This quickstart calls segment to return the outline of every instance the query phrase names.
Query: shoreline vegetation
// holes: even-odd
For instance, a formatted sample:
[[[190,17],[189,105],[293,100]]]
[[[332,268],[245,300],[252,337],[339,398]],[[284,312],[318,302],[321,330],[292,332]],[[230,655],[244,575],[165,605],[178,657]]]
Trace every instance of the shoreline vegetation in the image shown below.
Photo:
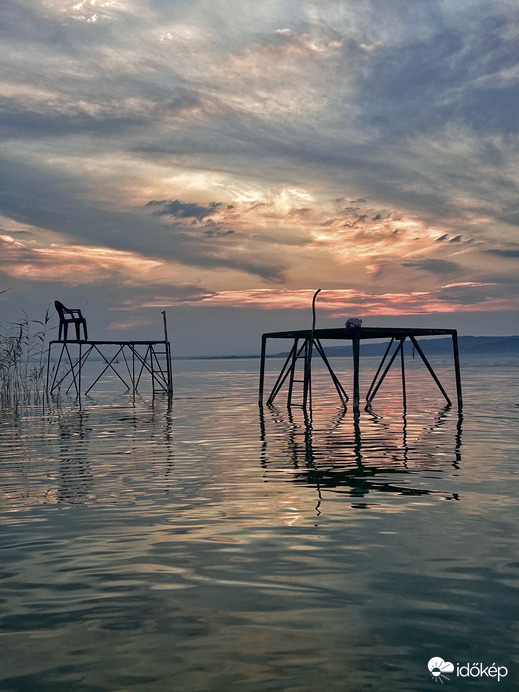
[[[23,405],[40,404],[45,391],[47,340],[48,325],[50,320],[48,309],[43,320],[30,320],[25,313],[20,321],[16,323],[0,323],[0,405],[3,408]]]

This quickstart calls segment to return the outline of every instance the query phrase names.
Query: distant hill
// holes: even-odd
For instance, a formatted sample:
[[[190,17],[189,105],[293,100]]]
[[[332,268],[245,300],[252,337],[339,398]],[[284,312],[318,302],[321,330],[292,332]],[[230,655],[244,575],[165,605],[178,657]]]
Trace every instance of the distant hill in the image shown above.
[[[462,336],[458,338],[460,355],[495,354],[519,354],[519,336],[492,337],[478,336]],[[452,355],[452,341],[450,337],[426,339],[417,339],[426,355]],[[206,356],[173,356],[174,360],[203,360],[208,359],[212,360],[231,359],[258,359],[260,354],[250,354],[248,355]],[[366,340],[362,342],[361,349],[362,355],[373,356],[383,355],[389,341],[382,343],[375,343]],[[326,355],[331,356],[351,356],[352,350],[350,345],[331,346],[329,340],[325,345]],[[268,358],[283,357],[288,357],[288,351],[268,354]],[[411,342],[405,341],[405,352],[411,354],[413,348]]]
[[[519,336],[493,337],[460,336],[458,340],[460,354],[474,355],[479,354],[519,354]],[[444,338],[418,339],[418,342],[426,355],[452,354],[452,340],[449,336]],[[361,344],[361,354],[366,355],[382,355],[387,347],[387,343],[374,343],[364,340]],[[325,348],[327,356],[351,356],[352,352],[351,345],[331,346],[327,344],[331,342],[325,342]],[[413,344],[407,340],[405,344],[405,353],[412,354]],[[289,352],[283,352],[270,357],[286,357]]]

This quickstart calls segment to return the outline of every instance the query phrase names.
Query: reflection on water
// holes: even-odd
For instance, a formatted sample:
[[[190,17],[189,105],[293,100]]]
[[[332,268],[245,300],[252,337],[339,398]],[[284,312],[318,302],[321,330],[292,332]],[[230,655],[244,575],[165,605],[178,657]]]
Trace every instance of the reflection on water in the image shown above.
[[[402,414],[401,426],[392,426],[374,413],[366,413],[361,421],[361,415],[355,411],[349,420],[346,410],[342,408],[321,428],[315,426],[313,412],[291,408],[284,410],[271,406],[260,410],[261,437],[264,443],[262,451],[262,465],[270,472],[276,472],[276,460],[281,461],[283,467],[291,461],[295,482],[305,482],[316,487],[321,498],[321,489],[340,489],[353,497],[363,498],[370,493],[388,492],[406,495],[426,495],[439,491],[413,487],[413,476],[418,470],[439,471],[447,464],[458,470],[461,460],[462,416],[445,407],[431,417],[431,425],[423,425],[417,430],[410,428],[407,413]],[[446,493],[445,499],[460,499],[458,493]],[[444,447],[442,455],[438,454],[439,443]],[[354,506],[360,508],[367,506],[359,502]],[[392,476],[399,481],[392,482]]]
[[[1,549],[0,553],[2,662],[0,688],[8,690],[246,690],[435,690],[426,662],[432,657],[508,666],[510,674],[499,682],[499,690],[516,690],[516,623],[519,617],[517,540],[518,378],[515,363],[504,359],[484,368],[481,360],[464,366],[465,419],[452,408],[438,409],[438,398],[418,389],[403,413],[399,389],[388,380],[374,413],[343,411],[326,381],[316,374],[314,408],[310,417],[300,409],[257,408],[257,364],[252,361],[177,364],[173,407],[159,397],[155,401],[95,396],[80,409],[73,404],[43,411],[0,412]],[[489,689],[496,681],[451,681],[454,689]]]

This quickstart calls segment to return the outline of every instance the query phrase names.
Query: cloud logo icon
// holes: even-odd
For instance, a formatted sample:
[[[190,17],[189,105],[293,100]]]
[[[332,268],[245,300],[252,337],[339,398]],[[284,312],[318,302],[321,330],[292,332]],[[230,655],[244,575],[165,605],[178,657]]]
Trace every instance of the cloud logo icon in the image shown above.
[[[443,678],[448,679],[445,674],[448,673],[452,673],[454,670],[454,664],[451,662],[445,662],[442,658],[438,657],[434,657],[429,660],[428,664],[428,668],[431,673],[433,679],[436,681],[440,680],[441,683]]]

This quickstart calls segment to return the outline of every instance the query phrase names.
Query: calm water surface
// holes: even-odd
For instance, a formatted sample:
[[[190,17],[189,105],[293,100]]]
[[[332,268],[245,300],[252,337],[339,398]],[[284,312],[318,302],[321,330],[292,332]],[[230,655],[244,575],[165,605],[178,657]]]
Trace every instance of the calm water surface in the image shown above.
[[[507,666],[506,678],[447,676],[448,690],[518,690],[519,557],[518,553],[519,375],[516,358],[497,356],[462,359],[465,414],[459,419],[456,408],[443,408],[441,396],[419,364],[410,368],[407,412],[403,414],[398,375],[388,379],[377,397],[373,414],[342,411],[324,371],[316,374],[312,417],[305,417],[300,409],[266,408],[259,414],[256,360],[176,362],[174,404],[113,394],[111,380],[79,408],[68,400],[49,410],[0,411],[1,632],[0,690],[144,690],[204,691],[438,690],[426,664],[433,655],[455,663]],[[450,364],[438,358],[434,362],[452,391]],[[281,364],[272,360],[268,365],[272,372]]]

